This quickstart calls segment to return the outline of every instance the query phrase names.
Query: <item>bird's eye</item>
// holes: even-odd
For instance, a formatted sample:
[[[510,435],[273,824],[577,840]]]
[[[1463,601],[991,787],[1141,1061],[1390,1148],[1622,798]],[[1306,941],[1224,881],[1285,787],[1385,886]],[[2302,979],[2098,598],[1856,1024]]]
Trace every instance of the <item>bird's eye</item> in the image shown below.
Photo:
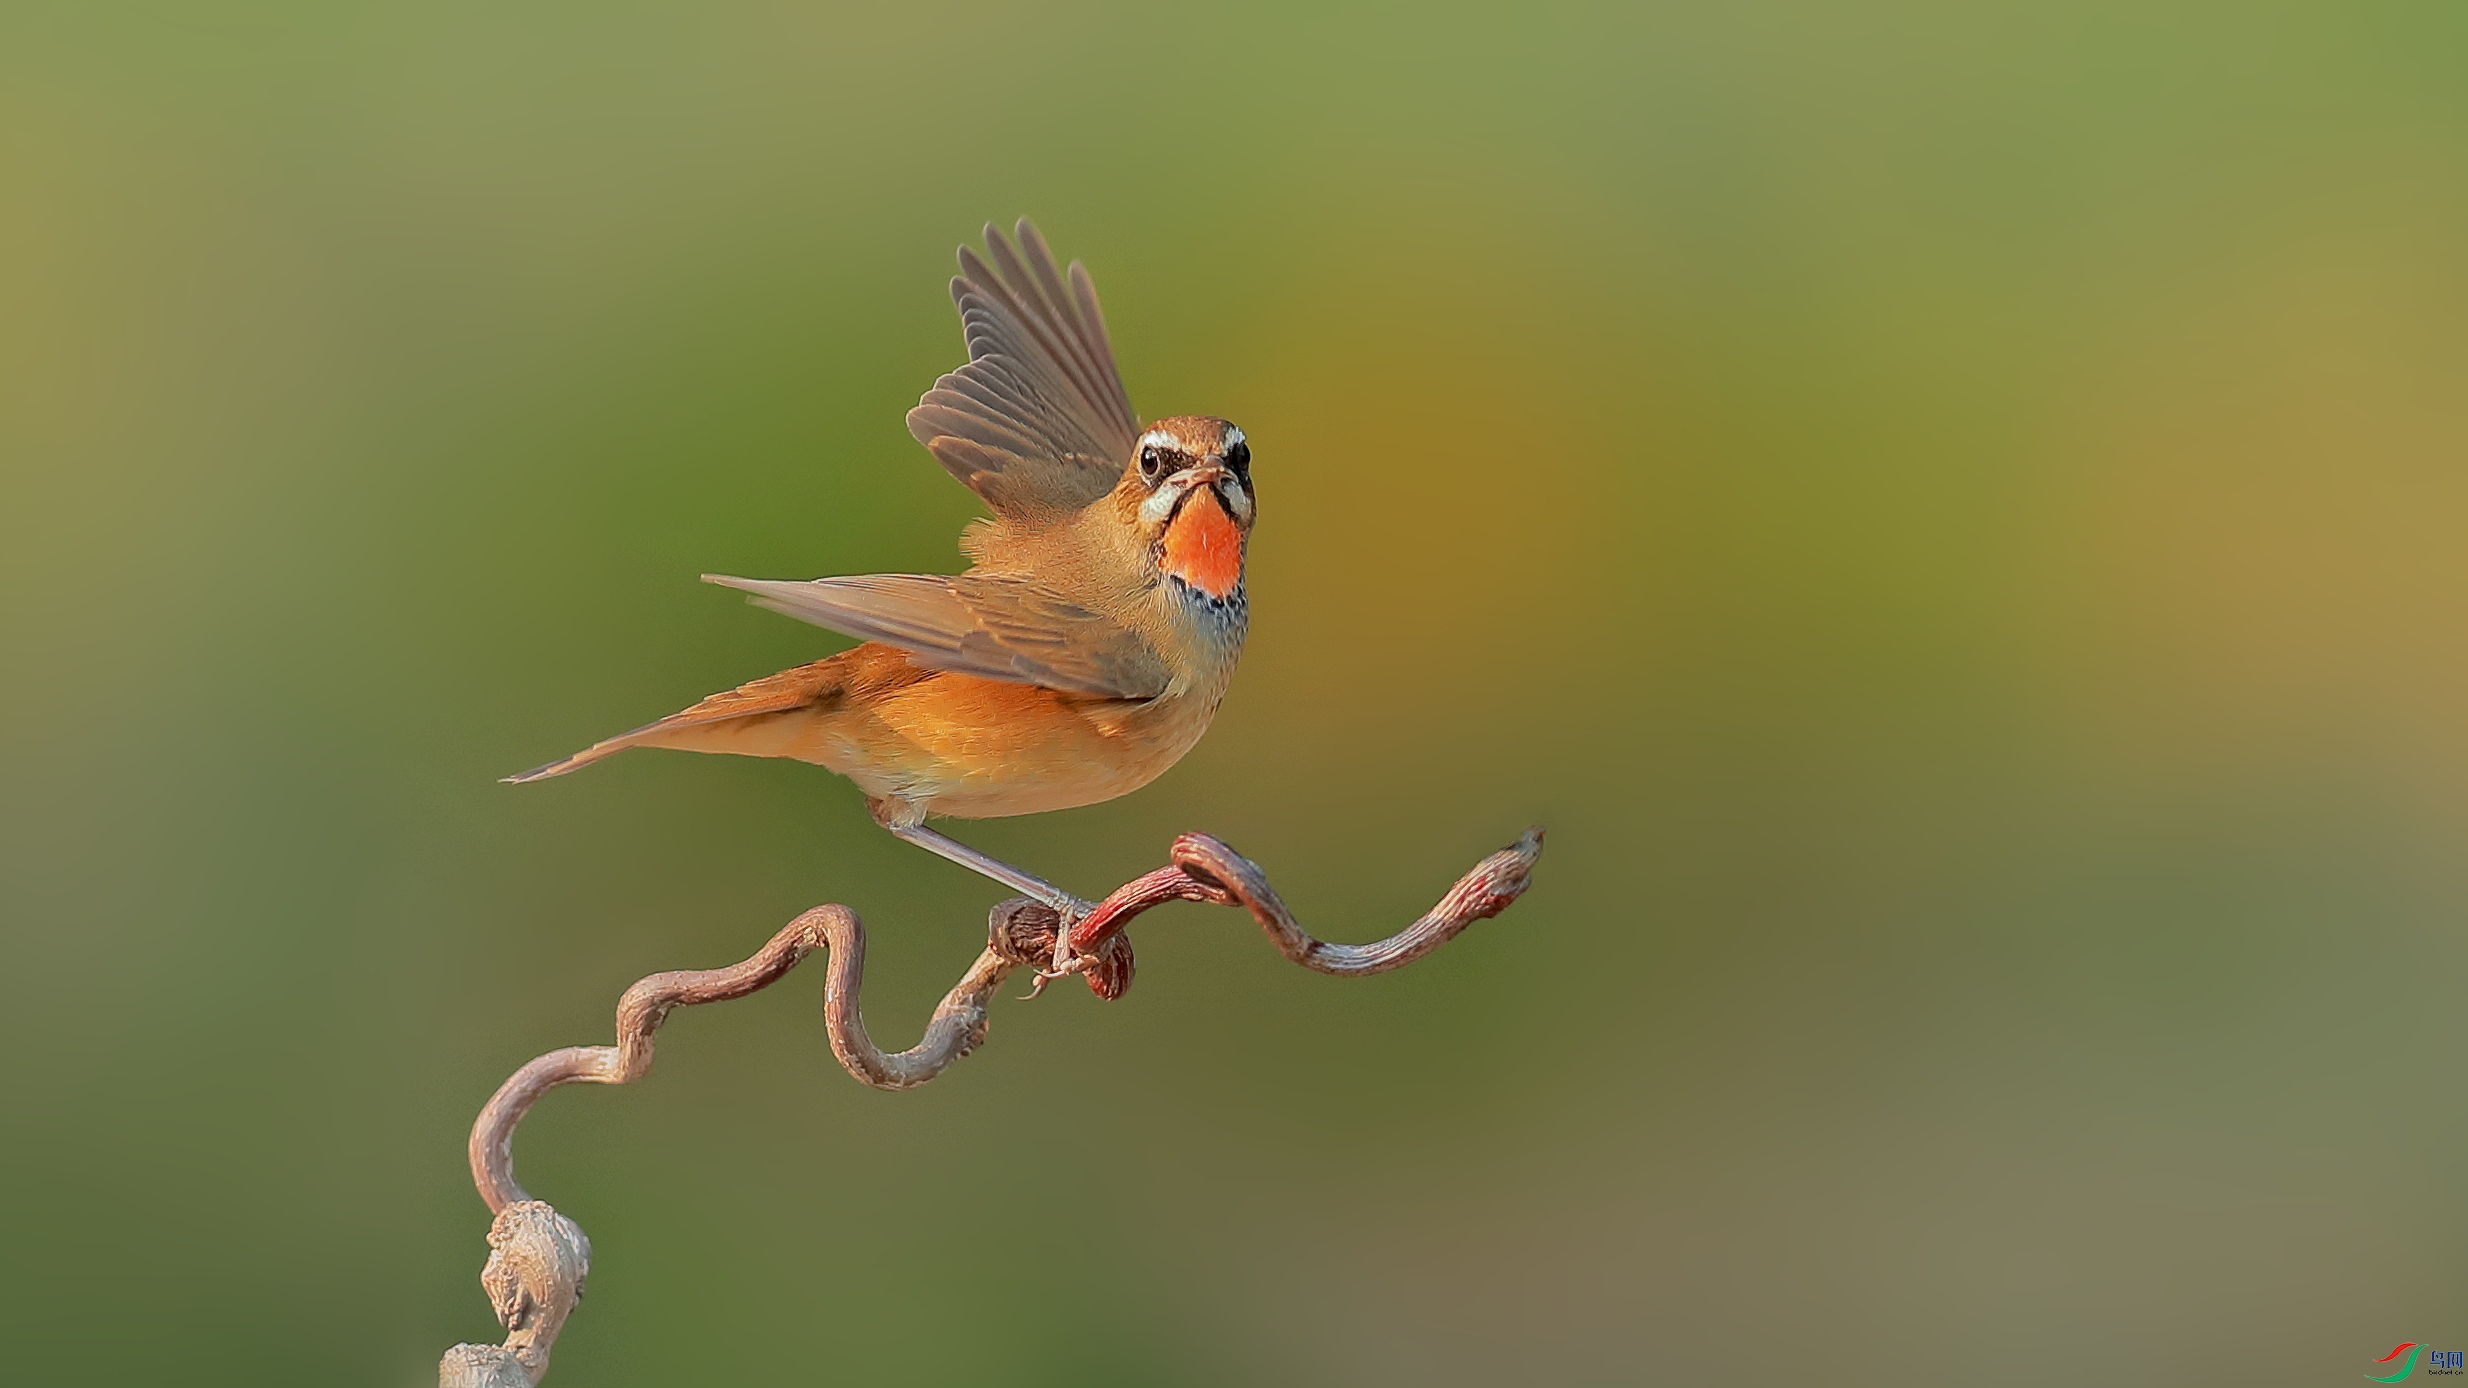
[[[1242,482],[1248,486],[1250,480],[1249,472],[1251,456],[1247,441],[1238,440],[1224,454],[1225,462]]]
[[[1157,447],[1152,444],[1142,447],[1139,459],[1139,467],[1142,478],[1152,484],[1158,481],[1164,470],[1164,462]]]

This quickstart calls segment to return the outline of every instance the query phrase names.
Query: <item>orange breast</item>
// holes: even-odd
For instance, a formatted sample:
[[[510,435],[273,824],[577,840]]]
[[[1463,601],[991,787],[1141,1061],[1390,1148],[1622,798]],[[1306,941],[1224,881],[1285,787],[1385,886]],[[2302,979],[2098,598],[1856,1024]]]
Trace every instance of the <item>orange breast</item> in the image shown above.
[[[1164,538],[1163,569],[1213,597],[1224,598],[1232,593],[1240,579],[1242,563],[1242,535],[1212,488],[1187,500],[1173,520]]]

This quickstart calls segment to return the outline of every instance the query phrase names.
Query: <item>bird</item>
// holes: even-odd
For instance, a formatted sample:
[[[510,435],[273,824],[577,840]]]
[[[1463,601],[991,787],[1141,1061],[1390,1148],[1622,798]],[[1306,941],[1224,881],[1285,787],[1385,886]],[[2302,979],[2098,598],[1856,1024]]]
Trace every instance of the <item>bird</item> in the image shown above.
[[[880,574],[795,581],[702,575],[768,609],[859,640],[856,647],[740,686],[506,780],[520,785],[563,775],[632,747],[791,758],[822,766],[854,782],[882,828],[1077,920],[1091,906],[1046,880],[962,844],[925,821],[1038,814],[1112,800],[1148,784],[1182,758],[1205,733],[1229,688],[1247,633],[1246,559],[1256,513],[1249,442],[1241,429],[1218,416],[1177,415],[1141,425],[1121,381],[1092,279],[1079,261],[1062,272],[1034,224],[1020,218],[1010,240],[988,223],[984,256],[963,244],[950,290],[963,326],[968,363],[940,377],[905,418],[912,436],[989,510],[961,536],[970,567],[958,575]]]

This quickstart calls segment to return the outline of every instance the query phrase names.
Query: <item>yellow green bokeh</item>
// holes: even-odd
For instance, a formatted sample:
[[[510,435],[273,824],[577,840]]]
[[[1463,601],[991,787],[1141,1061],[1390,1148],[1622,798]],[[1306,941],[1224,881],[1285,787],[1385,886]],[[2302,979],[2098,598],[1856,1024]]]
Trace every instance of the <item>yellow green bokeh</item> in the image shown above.
[[[522,1130],[524,1179],[590,1231],[596,1267],[549,1384],[2350,1383],[2390,1343],[2467,1338],[2468,1122],[2456,1093],[2468,979],[2468,20],[2446,6],[1074,6],[37,4],[0,7],[0,1014],[11,1084],[0,1172],[0,1314],[13,1382],[237,1385],[418,1382],[451,1342],[492,1338],[462,1135],[495,1083],[540,1050],[606,1039],[615,995],[643,972],[733,961],[813,902],[848,901],[873,927],[869,1021],[902,1045],[974,951],[994,889],[871,829],[850,786],[801,765],[647,752],[525,789],[493,780],[835,644],[694,579],[949,569],[974,502],[907,438],[900,415],[962,349],[944,287],[957,243],[1023,212],[1094,272],[1141,412],[1226,414],[1253,439],[1261,500],[1248,656],[1215,730],[1158,785],[1102,808],[959,828],[975,844],[1089,892],[1156,865],[1174,832],[1207,829],[1267,865],[1308,924],[1342,939],[1386,933],[1529,821],[1552,833],[1532,896],[1410,971],[1345,982],[1288,967],[1235,914],[1180,906],[1143,921],[1131,994],[999,1003],[985,1049],[918,1093],[863,1091],[830,1062],[811,977],[673,1022],[646,1084],[556,1094]]]

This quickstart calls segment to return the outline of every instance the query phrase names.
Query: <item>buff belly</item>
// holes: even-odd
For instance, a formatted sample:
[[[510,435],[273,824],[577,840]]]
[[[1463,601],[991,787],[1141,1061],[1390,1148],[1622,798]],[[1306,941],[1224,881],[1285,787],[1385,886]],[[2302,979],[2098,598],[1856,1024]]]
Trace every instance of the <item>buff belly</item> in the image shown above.
[[[1138,790],[1176,763],[1206,729],[1214,708],[1203,701],[1173,696],[1142,702],[1096,700],[1032,686],[940,674],[880,699],[776,715],[799,726],[771,731],[746,728],[747,740],[771,744],[720,749],[808,760],[848,777],[872,798],[906,802],[934,815],[987,819],[1096,804]]]

